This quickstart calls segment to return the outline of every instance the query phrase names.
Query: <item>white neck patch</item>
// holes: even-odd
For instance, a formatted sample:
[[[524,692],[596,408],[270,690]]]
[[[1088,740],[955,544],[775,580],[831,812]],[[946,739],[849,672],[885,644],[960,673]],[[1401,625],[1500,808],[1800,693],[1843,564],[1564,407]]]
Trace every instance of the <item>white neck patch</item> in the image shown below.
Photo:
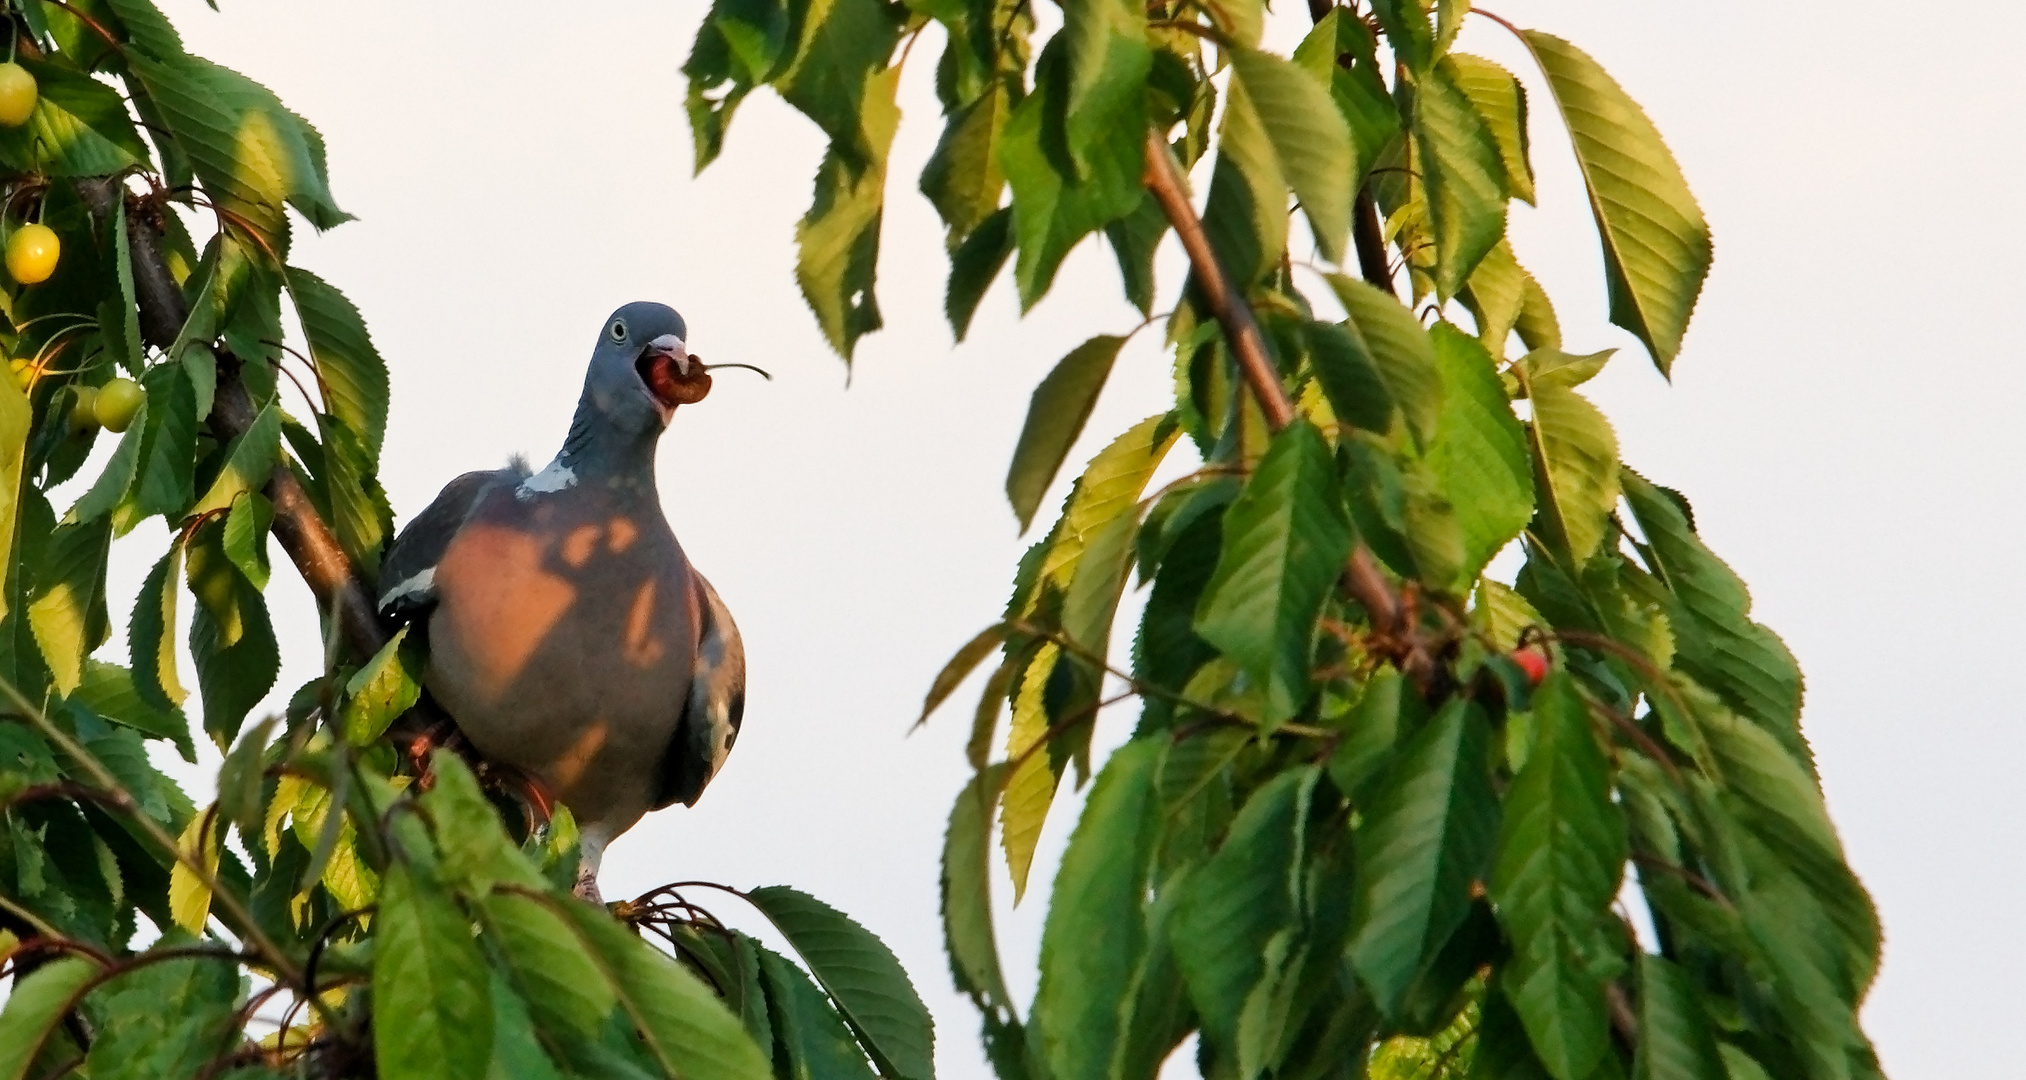
[[[578,480],[574,471],[564,464],[559,456],[542,471],[523,480],[515,491],[515,497],[523,502],[539,494],[551,493],[575,486]]]

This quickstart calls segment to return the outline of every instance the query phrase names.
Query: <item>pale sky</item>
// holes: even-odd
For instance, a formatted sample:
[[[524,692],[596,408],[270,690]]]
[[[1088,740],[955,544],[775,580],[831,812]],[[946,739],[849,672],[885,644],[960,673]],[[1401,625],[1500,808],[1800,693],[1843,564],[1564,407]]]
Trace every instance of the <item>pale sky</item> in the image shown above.
[[[904,81],[878,293],[889,329],[864,340],[850,387],[793,286],[793,224],[806,208],[822,143],[814,127],[763,92],[743,105],[722,160],[694,180],[680,73],[703,3],[226,3],[172,0],[167,7],[193,50],[263,81],[325,133],[336,200],[361,219],[318,238],[299,225],[295,259],[346,291],[363,310],[394,380],[383,480],[403,522],[455,474],[525,453],[539,465],[560,445],[602,316],[626,301],[655,298],[683,311],[700,355],[767,366],[775,382],[725,372],[709,402],[682,411],[662,445],[660,487],[678,536],[736,613],[752,662],[747,723],[735,754],[697,808],[656,814],[613,846],[603,876],[608,898],[682,878],[800,886],[854,915],[896,949],[937,1018],[939,1070],[952,1080],[986,1076],[972,1011],[950,988],[937,917],[937,861],[948,806],[968,773],[961,751],[975,685],[926,732],[903,738],[932,675],[1003,603],[1023,543],[1000,488],[1032,385],[1076,342],[1136,325],[1102,245],[1074,253],[1050,298],[1023,321],[1005,282],[986,298],[968,343],[954,349],[942,317],[941,228],[913,184],[940,130],[930,78],[939,39],[921,41]],[[1458,45],[1513,66],[1534,89],[1533,157],[1544,205],[1514,214],[1514,246],[1554,297],[1572,349],[1626,348],[1591,388],[1617,426],[1626,462],[1691,497],[1703,536],[1752,584],[1759,617],[1783,635],[1809,675],[1805,723],[1844,842],[1885,919],[1885,963],[1864,1018],[1892,1077],[2016,1077],[2026,1054],[2018,973],[2026,964],[2026,832],[2014,792],[2026,753],[2026,697],[2016,691],[2026,482],[2026,370],[2016,329],[2026,169],[2026,13],[1994,0],[1931,8],[1863,0],[1762,3],[1503,0],[1493,11],[1573,40],[1614,73],[1669,138],[1715,231],[1717,259],[1670,387],[1604,315],[1597,242],[1550,98],[1502,29],[1471,19]],[[1167,362],[1145,333],[1123,355],[1072,464],[1169,399]],[[1029,903],[1002,910],[1001,937],[1017,995],[1030,995],[1045,885],[1079,806],[1067,798],[1049,819]],[[284,635],[283,695],[317,670],[314,621],[297,578],[279,568],[271,594]],[[155,524],[115,547],[113,597],[125,607],[166,538]],[[1268,39],[1285,49],[1307,23],[1302,6],[1283,0]],[[1126,707],[1100,722],[1101,747],[1123,741],[1134,718]],[[707,901],[723,918],[749,929],[759,920],[734,900]],[[1172,238],[1162,266],[1163,304],[1179,280]]]

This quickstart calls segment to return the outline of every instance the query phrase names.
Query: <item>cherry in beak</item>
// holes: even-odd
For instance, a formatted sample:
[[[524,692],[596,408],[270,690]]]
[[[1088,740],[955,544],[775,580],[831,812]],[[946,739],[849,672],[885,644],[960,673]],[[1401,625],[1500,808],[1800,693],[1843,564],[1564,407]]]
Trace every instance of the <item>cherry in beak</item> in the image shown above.
[[[683,341],[673,335],[664,335],[648,342],[636,364],[636,368],[643,382],[663,408],[672,412],[678,405],[699,403],[709,392],[712,380],[701,362],[690,356]]]

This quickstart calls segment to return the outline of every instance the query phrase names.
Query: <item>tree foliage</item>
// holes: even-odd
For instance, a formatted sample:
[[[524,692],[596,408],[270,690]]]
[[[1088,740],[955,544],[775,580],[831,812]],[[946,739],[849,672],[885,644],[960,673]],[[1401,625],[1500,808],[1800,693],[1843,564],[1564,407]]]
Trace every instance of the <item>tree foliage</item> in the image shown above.
[[[1653,122],[1596,61],[1570,42],[1449,0],[1311,2],[1308,37],[1286,58],[1261,49],[1264,4],[1062,0],[1060,27],[1044,37],[1026,0],[716,0],[686,67],[700,168],[720,155],[736,104],[764,84],[815,120],[832,142],[801,237],[800,276],[826,335],[845,358],[878,318],[837,319],[827,298],[843,294],[875,313],[879,199],[896,72],[932,52],[945,130],[920,184],[948,226],[950,323],[961,339],[986,288],[1009,267],[1023,310],[1045,296],[1067,251],[1101,233],[1131,303],[1154,311],[1153,250],[1173,230],[1190,261],[1163,321],[1176,373],[1174,406],[1117,437],[1074,482],[1060,517],[1020,563],[1009,608],[934,680],[924,717],[992,657],[968,752],[976,772],[951,814],[941,887],[951,971],[981,1012],[986,1049],[1002,1080],[1148,1077],[1192,1033],[1204,1076],[1793,1077],[1841,1080],[1879,1075],[1856,1015],[1879,959],[1880,925],[1828,822],[1800,721],[1801,675],[1734,575],[1698,537],[1687,499],[1622,462],[1613,425],[1581,390],[1613,354],[1568,352],[1552,304],[1505,237],[1509,203],[1536,199],[1531,117],[1554,110],[1593,207],[1613,322],[1635,336],[1663,375],[1677,359],[1713,250],[1699,207]],[[1025,1009],[1007,995],[989,912],[993,831],[1021,892],[1043,821],[1070,771],[1096,776],[1049,896],[1037,998]],[[1101,333],[1070,352],[1036,391],[1005,486],[1027,528],[1120,355],[1121,336]],[[1515,34],[1536,66],[1526,80],[1453,46],[1472,13]],[[1103,706],[1127,696],[1142,703],[1130,740],[1103,763],[1089,760]],[[1110,664],[1119,598],[1134,570],[1148,593],[1125,671]],[[1201,466],[1160,487],[1152,477],[1183,439]],[[811,72],[846,80],[821,98],[807,93]],[[1517,576],[1486,576],[1500,552],[1516,553]]]
[[[42,91],[26,124],[0,133],[0,242],[35,220],[56,231],[62,250],[53,276],[0,288],[0,346],[14,362],[0,386],[0,820],[0,970],[14,978],[0,1017],[0,1080],[237,1077],[532,1078],[654,1076],[700,1080],[872,1076],[929,1080],[932,1033],[926,1010],[890,952],[847,915],[784,885],[739,893],[790,939],[809,971],[725,926],[683,892],[664,890],[606,911],[575,900],[576,834],[567,812],[522,820],[510,789],[485,784],[453,753],[411,759],[422,657],[404,632],[387,636],[364,599],[393,521],[379,482],[390,379],[360,313],[339,288],[288,262],[292,229],[341,225],[318,131],[256,82],[188,52],[150,0],[25,1],[3,16],[13,48]],[[280,656],[266,601],[273,538],[319,598],[328,645],[324,672],[293,692],[284,715],[248,720],[275,688]],[[114,645],[106,574],[111,546],[158,516],[171,537],[130,608],[126,647]],[[194,760],[197,737],[224,753],[214,801],[202,807],[149,761],[150,742]],[[116,379],[136,379],[143,403],[119,435],[96,424],[95,396]],[[187,650],[199,680],[185,689],[176,662]]]

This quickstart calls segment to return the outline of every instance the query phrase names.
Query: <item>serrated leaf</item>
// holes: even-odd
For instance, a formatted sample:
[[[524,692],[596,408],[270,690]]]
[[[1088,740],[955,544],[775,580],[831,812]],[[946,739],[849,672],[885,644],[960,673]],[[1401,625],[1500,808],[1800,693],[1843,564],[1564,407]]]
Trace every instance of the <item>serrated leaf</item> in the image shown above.
[[[120,438],[100,475],[65,515],[65,522],[89,522],[99,519],[114,510],[126,496],[138,471],[148,431],[147,405],[144,400],[129,428]]]
[[[1505,233],[1508,193],[1500,144],[1459,83],[1462,76],[1452,60],[1444,57],[1415,85],[1414,128],[1418,151],[1416,162],[1424,173],[1428,219],[1435,246],[1434,281],[1438,299],[1445,301],[1455,295],[1481,260],[1495,247]]]
[[[402,861],[391,862],[382,883],[374,925],[372,996],[374,1050],[379,1075],[390,1080],[484,1080],[488,1067],[493,1039],[491,987],[486,961],[471,933],[470,920],[448,893],[418,878]]]
[[[1133,213],[1105,225],[1105,236],[1113,249],[1126,299],[1144,315],[1152,316],[1156,285],[1154,261],[1160,241],[1171,225],[1150,193]]]
[[[1431,331],[1443,378],[1443,405],[1438,437],[1425,456],[1430,470],[1437,475],[1455,513],[1464,548],[1458,576],[1448,584],[1453,591],[1465,591],[1493,557],[1523,530],[1534,512],[1535,490],[1525,433],[1499,381],[1491,358],[1479,343],[1445,321]]]
[[[1058,870],[1042,942],[1040,980],[1032,1016],[1032,1034],[1050,1075],[1060,1080],[1104,1077],[1121,1038],[1121,1003],[1129,992],[1134,967],[1147,945],[1142,909],[1155,842],[1155,779],[1164,739],[1132,741],[1115,753],[1099,773]]]
[[[259,228],[272,244],[287,238],[283,204],[293,206],[318,229],[329,229],[351,218],[335,205],[329,190],[322,136],[298,115],[288,110],[271,91],[234,71],[187,54],[156,58],[133,54],[128,57],[128,70],[141,82],[168,129],[165,133],[186,154],[200,182],[212,197]]]
[[[1527,276],[1514,257],[1508,240],[1502,239],[1478,264],[1458,296],[1470,312],[1477,325],[1478,338],[1495,359],[1503,360],[1510,335],[1521,318],[1525,300]]]
[[[997,145],[1013,106],[1013,91],[1006,81],[996,79],[982,95],[951,117],[941,139],[921,175],[920,189],[941,214],[953,249],[969,237],[976,228],[998,211],[1006,179],[998,161]]]
[[[190,650],[197,667],[205,729],[221,747],[231,742],[248,712],[266,696],[279,672],[279,654],[263,596],[242,583],[229,594],[222,619],[201,603],[192,616]]]
[[[1545,625],[1545,621],[1533,605],[1511,587],[1487,578],[1479,579],[1471,614],[1472,624],[1486,634],[1498,649],[1509,650],[1517,646],[1521,635],[1526,629]]]
[[[431,756],[432,787],[417,802],[432,823],[441,860],[438,871],[444,883],[468,896],[484,896],[499,882],[538,890],[543,884],[540,874],[505,833],[499,815],[480,788],[471,771],[455,753],[441,749]]]
[[[364,747],[379,739],[396,718],[413,706],[420,699],[422,666],[414,648],[404,644],[409,627],[403,626],[347,681],[346,688],[347,698],[339,714],[339,727],[346,740],[355,746]]]
[[[1090,415],[1126,337],[1099,334],[1066,355],[1035,389],[1006,481],[1006,492],[1024,532],[1031,524],[1035,512]]]
[[[900,69],[891,68],[868,79],[864,100],[863,158],[850,156],[833,144],[817,174],[814,202],[797,226],[798,254],[797,280],[830,345],[849,363],[857,339],[883,325],[874,292],[884,200],[886,155],[900,116],[895,100]],[[854,4],[859,0],[840,0],[840,4]]]
[[[1005,642],[1007,632],[1004,623],[996,623],[981,632],[963,646],[936,676],[925,698],[922,712],[916,723],[916,728],[926,723],[927,719],[970,674],[985,657]]]
[[[139,467],[116,522],[122,530],[141,519],[154,514],[174,515],[186,508],[194,498],[193,475],[198,420],[204,415],[198,409],[196,392],[183,364],[161,362],[148,370],[141,380],[147,400],[138,422],[146,425]]]
[[[1546,347],[1560,347],[1561,333],[1557,317],[1544,290],[1531,274],[1525,274],[1522,284],[1522,297],[1520,313],[1514,327],[1524,346],[1530,350]]]
[[[1602,240],[1612,322],[1641,338],[1663,375],[1670,371],[1714,255],[1709,229],[1676,161],[1648,116],[1592,58],[1562,39],[1529,29],[1521,35],[1544,71],[1571,136],[1577,162],[1583,173]]]
[[[1237,1045],[1245,1001],[1270,970],[1269,944],[1284,931],[1300,928],[1300,883],[1307,814],[1320,769],[1306,767],[1284,771],[1255,791],[1235,818],[1216,854],[1189,876],[1169,929],[1170,941],[1206,1035],[1224,1048]]]
[[[1454,701],[1409,740],[1366,807],[1357,832],[1358,872],[1354,889],[1348,954],[1359,975],[1384,1010],[1396,1011],[1415,976],[1430,962],[1467,915],[1474,884],[1482,878],[1497,835],[1499,810],[1488,761],[1489,723],[1476,706]]]
[[[1218,565],[1197,610],[1196,631],[1230,657],[1264,690],[1267,718],[1276,722],[1293,716],[1310,694],[1310,646],[1322,604],[1350,551],[1353,535],[1337,488],[1333,453],[1321,435],[1305,421],[1298,421],[1279,433],[1224,519],[1224,544]]]
[[[1304,325],[1311,366],[1335,416],[1339,421],[1382,434],[1391,428],[1394,407],[1392,398],[1362,338],[1345,325],[1310,321]]]
[[[1004,763],[984,768],[959,792],[949,819],[941,865],[942,902],[941,909],[945,945],[959,989],[991,1008],[1009,1010],[1013,1007],[1003,977],[993,924],[990,888],[990,841],[991,811],[1005,773]]]
[[[1618,891],[1626,851],[1625,824],[1611,797],[1611,770],[1576,682],[1565,672],[1551,672],[1533,697],[1534,741],[1526,762],[1506,796],[1504,821],[1489,889],[1499,922],[1513,943],[1513,956],[1502,977],[1503,990],[1517,1011],[1541,1060],[1556,1080],[1585,1080],[1610,1048],[1604,984],[1619,963],[1608,911]]]
[[[762,948],[759,952],[758,967],[765,990],[768,1016],[776,1041],[776,1059],[786,1061],[785,1075],[792,1080],[872,1080],[874,1075],[852,1033],[831,1002],[801,970],[780,955]]]
[[[1372,36],[1364,22],[1348,9],[1334,6],[1296,49],[1291,59],[1310,73],[1327,81],[1338,110],[1347,123],[1355,155],[1351,187],[1362,187],[1370,171],[1401,133],[1401,114],[1379,73]]]
[[[156,57],[174,56],[183,52],[184,47],[179,34],[151,0],[106,0],[105,6],[111,11],[125,30],[128,44]]]
[[[1814,761],[1799,727],[1804,682],[1796,660],[1776,634],[1750,619],[1751,598],[1742,580],[1701,541],[1681,505],[1660,488],[1629,470],[1620,470],[1625,494],[1647,543],[1647,553],[1676,600],[1668,617],[1676,638],[1677,661],[1681,669],[1720,695],[1730,707],[1771,733],[1812,773]]]
[[[1454,81],[1470,100],[1495,140],[1503,163],[1507,189],[1512,196],[1531,204],[1535,202],[1534,178],[1529,156],[1528,105],[1525,89],[1512,74],[1493,62],[1470,54],[1450,53],[1444,59],[1453,66]]]
[[[1571,355],[1554,346],[1545,346],[1531,350],[1518,363],[1529,374],[1523,388],[1536,384],[1568,388],[1579,386],[1597,375],[1617,350],[1609,349],[1586,355]]]
[[[1001,802],[1001,838],[1014,891],[1015,905],[1024,897],[1028,875],[1041,830],[1061,777],[1062,765],[1048,748],[1037,745],[1052,726],[1046,699],[1048,684],[1062,658],[1061,648],[1052,642],[1044,644],[1027,667],[1014,698],[1007,750],[1012,767]]]
[[[48,1040],[101,969],[97,963],[74,955],[64,955],[18,976],[0,1015],[0,1080],[33,1080],[29,1072]]]
[[[233,1024],[239,973],[234,963],[215,957],[167,960],[151,957],[155,962],[128,971],[107,982],[91,999],[96,1019],[94,1037],[84,1066],[95,1080],[195,1080],[210,1061],[226,1053],[245,1034]],[[172,947],[190,944],[188,936],[172,929],[161,944]]]
[[[1529,426],[1540,476],[1545,480],[1546,490],[1542,492],[1542,514],[1559,532],[1578,566],[1595,553],[1610,528],[1609,519],[1616,507],[1620,492],[1616,436],[1609,422],[1595,406],[1572,390],[1556,385],[1531,386],[1532,418]]]
[[[178,541],[155,565],[146,577],[129,623],[130,655],[135,688],[144,700],[159,708],[175,708],[188,696],[178,677],[175,638],[183,546]]]
[[[249,427],[229,444],[222,468],[205,494],[190,507],[188,514],[192,516],[231,508],[235,499],[244,494],[257,492],[266,482],[278,458],[280,446],[279,410],[271,403],[259,410]]]
[[[187,761],[194,761],[194,749],[191,745],[187,719],[179,708],[161,706],[146,697],[129,669],[94,660],[86,660],[83,678],[72,697],[102,717],[116,721],[149,737],[165,739],[174,743]]]
[[[292,267],[287,270],[286,285],[299,317],[324,396],[325,411],[345,422],[358,435],[370,452],[368,461],[377,462],[383,444],[389,396],[387,367],[374,346],[361,314],[343,293],[308,271]]]
[[[1385,33],[1386,40],[1402,63],[1418,71],[1433,65],[1437,57],[1434,29],[1429,23],[1426,0],[1373,0],[1372,9]]]
[[[1228,53],[1233,69],[1233,99],[1239,84],[1259,117],[1286,179],[1311,223],[1318,247],[1326,260],[1339,263],[1344,256],[1355,189],[1355,157],[1350,130],[1332,101],[1329,84],[1294,63],[1255,49],[1237,48]]]
[[[788,940],[841,1011],[881,1073],[905,1080],[933,1080],[933,1022],[898,960],[884,943],[855,921],[816,898],[781,885],[754,889],[745,895]]]
[[[874,0],[818,0],[797,11],[801,31],[791,66],[774,82],[783,99],[806,115],[831,138],[831,150],[856,171],[885,156],[884,146],[891,138],[892,117],[881,118],[881,111],[892,111],[890,104],[894,69],[885,68],[900,34],[904,9]],[[883,123],[887,131],[882,136],[877,127]]]
[[[1108,150],[1100,142],[1119,138],[1136,118],[1144,126],[1144,87],[1153,56],[1147,40],[1146,9],[1132,0],[1064,0],[1061,38],[1066,44],[1066,90],[1063,108],[1064,141],[1076,175],[1084,175]]]
[[[112,530],[106,522],[60,525],[49,539],[28,605],[27,619],[58,692],[68,696],[82,681],[86,657],[104,641],[109,631],[104,592]]]
[[[106,83],[56,65],[20,57],[16,61],[36,79],[35,107],[25,124],[15,127],[0,127],[0,161],[15,171],[38,173],[54,177],[103,176],[139,166],[150,158],[135,130],[121,95]]]
[[[1240,292],[1248,291],[1264,276],[1278,269],[1281,254],[1287,245],[1288,181],[1261,110],[1241,80],[1228,84],[1224,117],[1219,130],[1217,155],[1202,218],[1203,229],[1222,267]]]
[[[245,491],[234,498],[221,537],[221,542],[226,555],[255,588],[264,590],[272,573],[266,544],[273,519],[272,505],[260,491]]]
[[[376,473],[375,457],[361,435],[342,419],[328,414],[318,414],[318,426],[323,439],[323,466],[320,477],[330,512],[330,524],[340,543],[357,567],[369,574],[377,573],[382,550],[393,534],[391,510]]]
[[[963,340],[983,296],[1014,251],[1011,207],[999,209],[982,221],[951,254],[951,268],[945,302],[945,312],[957,341]]]
[[[1153,473],[1180,435],[1166,414],[1149,417],[1125,431],[1094,456],[1072,488],[1055,531],[1039,546],[1040,556],[1031,587],[1018,594],[1010,614],[1023,617],[1032,613],[1043,586],[1067,590],[1087,544],[1101,529],[1138,501]]]
[[[1642,954],[1639,960],[1639,1032],[1632,1072],[1634,1080],[1728,1080],[1710,1024],[1689,973],[1660,956]]]
[[[612,985],[583,949],[570,925],[545,905],[518,893],[496,892],[479,902],[488,937],[498,946],[514,982],[532,1013],[544,1027],[564,1030],[589,1039],[602,1026],[618,1000]]]
[[[243,839],[258,835],[261,825],[261,797],[264,780],[264,758],[269,742],[280,717],[270,716],[243,735],[224,760],[219,771],[217,812],[222,820],[238,828]]]
[[[1086,235],[1133,212],[1142,202],[1143,143],[1146,120],[1138,86],[1129,98],[1112,98],[1118,109],[1086,111],[1084,123],[1088,129],[1078,141],[1086,153],[1076,165],[1060,159],[1062,116],[1068,94],[1065,49],[1058,34],[1035,62],[1034,90],[1015,106],[999,141],[1000,163],[1012,194],[1012,232],[1017,244],[1015,279],[1023,311],[1031,308],[1048,290],[1064,257]]]
[[[206,876],[201,877],[180,859],[171,865],[168,892],[169,909],[175,925],[194,935],[203,936],[212,900],[212,891],[206,879],[216,880],[221,858],[223,822],[219,820],[215,802],[209,809],[192,817],[177,841],[182,854],[203,867]]]
[[[0,618],[9,614],[8,597],[24,585],[25,563],[14,546],[19,522],[20,499],[15,495],[21,490],[23,466],[34,418],[32,404],[12,377],[0,381],[0,487],[9,497],[0,500],[0,585],[12,579],[13,587],[0,590]]]
[[[1134,560],[1139,521],[1137,506],[1124,511],[1090,535],[1063,598],[1060,620],[1064,633],[1088,655],[1077,658],[1077,663],[1089,670],[1092,679],[1102,677],[1091,657],[1108,657],[1114,616]]]
[[[1359,336],[1418,443],[1425,445],[1435,437],[1443,404],[1443,377],[1432,342],[1414,314],[1394,296],[1365,282],[1334,273],[1326,279],[1348,314],[1347,326]]]

